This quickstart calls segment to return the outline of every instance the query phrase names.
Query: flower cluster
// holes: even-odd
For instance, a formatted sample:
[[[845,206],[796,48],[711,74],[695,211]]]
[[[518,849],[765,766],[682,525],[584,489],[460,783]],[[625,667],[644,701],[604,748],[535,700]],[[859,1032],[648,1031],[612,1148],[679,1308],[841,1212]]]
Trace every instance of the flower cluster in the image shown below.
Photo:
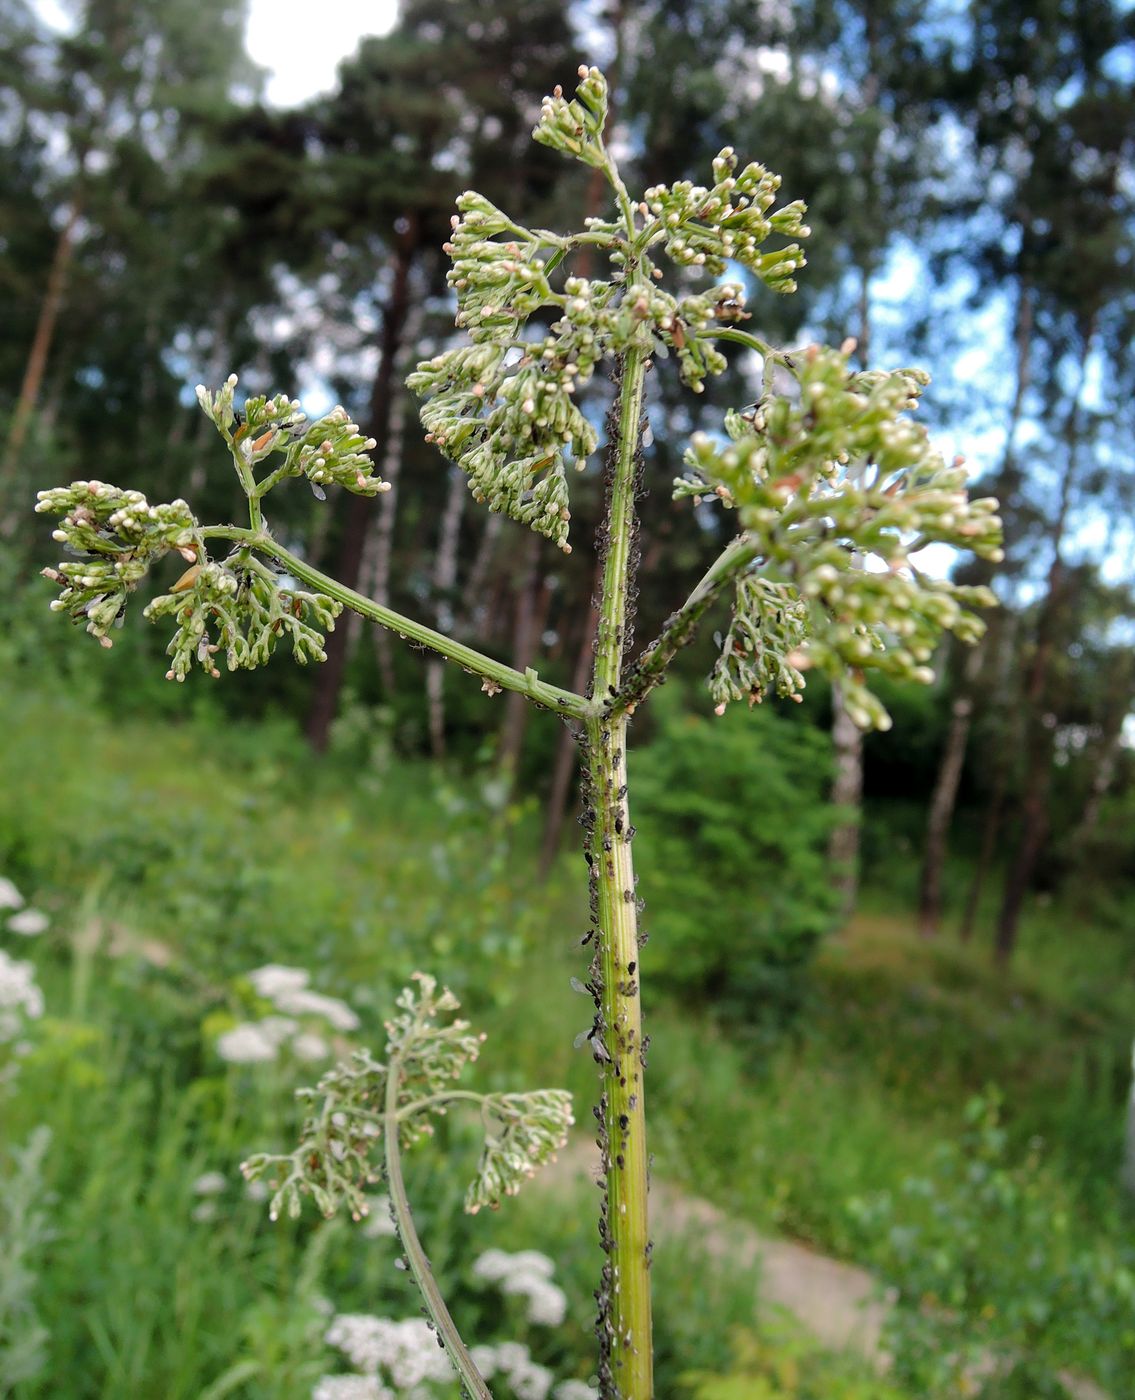
[[[368,455],[376,446],[374,438],[364,438],[341,405],[311,422],[296,400],[283,395],[250,397],[238,412],[234,400],[238,377],[232,373],[218,391],[211,393],[203,384],[196,387],[197,400],[241,465],[251,470],[274,453],[282,453],[285,461],[271,473],[271,484],[285,477],[306,477],[321,500],[324,486],[334,483],[356,494],[373,495],[389,490],[389,485],[373,475],[373,464]]]
[[[529,1250],[513,1253],[491,1248],[475,1261],[473,1271],[474,1277],[497,1284],[504,1294],[523,1296],[527,1302],[527,1317],[531,1323],[558,1327],[563,1321],[567,1310],[567,1296],[553,1281],[554,1265],[552,1260],[540,1252]]]
[[[279,1012],[294,1016],[314,1016],[325,1020],[333,1030],[343,1033],[348,1033],[358,1029],[360,1022],[354,1010],[340,999],[310,989],[310,974],[304,969],[268,964],[248,974],[248,979],[258,996],[272,1003]]]
[[[349,1033],[359,1028],[359,1018],[352,1008],[339,999],[315,991],[309,987],[310,975],[306,970],[270,964],[247,975],[256,995],[272,1004],[273,1013],[228,1028],[217,1037],[215,1048],[219,1057],[227,1063],[245,1065],[275,1062],[286,1049],[296,1060],[308,1062],[326,1059],[332,1051],[326,1032]]]
[[[4,877],[0,877],[0,917],[3,921],[8,932],[17,934],[23,937],[35,937],[45,932],[49,926],[49,919],[42,911],[26,905],[22,895],[12,881]]]
[[[598,68],[581,65],[578,70],[579,82],[574,100],[565,99],[559,85],[543,101],[539,120],[532,133],[534,141],[560,151],[593,167],[601,168],[608,158],[602,141],[608,110],[608,89],[606,79]]]
[[[257,996],[271,1004],[273,1012],[257,1020],[239,1023],[220,1034],[215,1047],[220,1058],[231,1064],[273,1063],[286,1047],[298,1061],[324,1060],[331,1052],[325,1032],[349,1033],[359,1028],[359,1018],[353,1009],[340,999],[310,989],[310,974],[302,969],[269,964],[247,975]]]
[[[141,492],[121,489],[99,481],[77,481],[68,486],[39,492],[36,511],[62,515],[53,536],[77,562],[61,562],[58,567],[44,569],[42,575],[61,586],[60,597],[50,604],[53,611],[65,612],[107,647],[113,645],[108,631],[123,619],[128,598],[155,560],[174,549],[191,562],[197,559],[196,522],[186,503],[179,499],[167,504],[150,505]]]
[[[932,541],[966,547],[991,560],[1000,559],[1000,522],[993,498],[969,500],[962,463],[948,464],[930,447],[925,429],[908,418],[927,377],[915,371],[857,374],[848,370],[849,345],[838,351],[810,348],[800,360],[798,397],[767,394],[750,414],[727,417],[728,446],[697,434],[686,457],[691,475],[676,484],[676,495],[716,498],[735,511],[758,556],[753,573],[739,582],[733,620],[710,684],[718,708],[741,697],[759,701],[770,688],[782,694],[798,694],[806,668],[818,667],[843,686],[848,712],[861,727],[889,727],[887,713],[863,680],[866,670],[926,683],[934,678],[928,663],[944,629],[972,643],[985,626],[971,608],[993,605],[991,592],[924,576],[910,556]]]
[[[270,569],[243,552],[224,563],[210,562],[194,565],[169,593],[153,598],[143,612],[149,620],[170,617],[178,624],[166,652],[172,658],[166,679],[183,681],[195,664],[216,679],[220,674],[215,658],[222,653],[228,670],[253,669],[267,662],[282,636],[290,639],[294,658],[301,663],[326,660],[324,632],[332,630],[343,605],[326,595],[285,587]]]
[[[481,1375],[487,1378],[499,1377],[506,1382],[518,1400],[546,1400],[554,1382],[553,1372],[532,1359],[527,1347],[517,1342],[504,1342],[493,1345],[480,1345],[473,1348],[471,1353]]]
[[[809,608],[791,586],[751,574],[738,580],[729,628],[725,636],[714,635],[719,652],[710,680],[710,689],[721,713],[729,700],[746,699],[750,705],[760,702],[767,694],[800,700],[805,681],[794,660],[801,658],[809,636]]]
[[[454,1371],[445,1351],[439,1348],[436,1336],[423,1318],[411,1318],[398,1321],[366,1315],[345,1314],[334,1317],[326,1335],[328,1344],[340,1350],[361,1373],[378,1381],[381,1371],[393,1389],[380,1386],[379,1395],[402,1394],[429,1381],[453,1383]],[[317,1388],[315,1396],[336,1393],[334,1389],[322,1392]]]
[[[473,1215],[485,1205],[496,1208],[504,1196],[516,1195],[524,1184],[540,1167],[553,1160],[566,1143],[573,1120],[570,1092],[561,1090],[539,1090],[520,1094],[497,1094],[486,1097],[486,1137],[476,1176],[466,1193],[465,1209]]]
[[[432,1400],[435,1385],[452,1386],[455,1372],[428,1325],[422,1318],[395,1320],[360,1314],[335,1315],[324,1339],[341,1352],[356,1369],[356,1374],[323,1376],[312,1391],[313,1400]],[[488,1379],[499,1379],[518,1400],[593,1400],[598,1393],[581,1380],[567,1380],[555,1385],[553,1372],[533,1360],[528,1347],[518,1342],[505,1342],[474,1346],[470,1352],[480,1374]]]
[[[517,245],[470,237],[470,231],[480,235],[486,201],[469,194],[461,199],[465,219],[457,221],[449,248],[456,262],[449,281],[458,289],[459,317],[480,343],[451,350],[421,364],[407,382],[413,391],[427,397],[420,414],[428,438],[467,472],[474,497],[567,548],[569,509],[563,458],[568,451],[580,467],[597,445],[596,431],[572,400],[577,384],[586,380],[602,350],[590,357],[582,340],[595,344],[594,332],[584,330],[579,353],[572,338],[561,333],[523,353],[511,347],[522,320],[541,303],[558,304],[536,263],[518,257]]]
[[[714,186],[706,188],[688,181],[657,185],[644,192],[644,209],[658,221],[666,253],[678,265],[703,267],[713,275],[722,275],[731,261],[746,267],[775,292],[790,293],[796,290],[795,273],[806,261],[802,249],[796,243],[768,252],[759,251],[769,236],[806,237],[811,231],[804,222],[805,204],[797,200],[770,214],[782,180],[758,163],[749,163],[737,174],[738,158],[731,147],[725,147],[713,161]]]
[[[648,252],[660,243],[673,261],[721,275],[731,260],[745,266],[778,292],[794,290],[792,275],[805,259],[796,243],[768,253],[758,250],[770,235],[806,235],[799,203],[770,214],[780,180],[757,164],[738,172],[731,149],[717,157],[713,189],[683,183],[655,187],[632,206],[602,143],[607,88],[599,70],[582,68],[576,100],[567,101],[559,90],[546,100],[535,138],[605,170],[623,206],[625,224],[590,218],[583,234],[561,235],[520,225],[475,191],[460,195],[446,251],[453,262],[447,279],[457,298],[456,322],[475,343],[449,350],[419,365],[407,382],[425,401],[420,414],[428,439],[467,473],[475,497],[568,549],[569,505],[564,453],[580,468],[597,444],[597,434],[572,397],[601,361],[637,347],[647,354],[676,355],[683,382],[699,393],[707,376],[723,372],[727,361],[713,343],[713,325],[745,319],[743,289],[732,282],[676,297],[655,284],[663,277]],[[558,291],[550,276],[564,257],[583,244],[604,250],[617,271],[609,281],[568,276]],[[528,322],[540,309],[556,315],[533,336]]]
[[[41,1018],[45,1005],[43,995],[35,979],[35,969],[30,962],[15,960],[0,948],[0,1044],[15,1040],[24,1030],[27,1021]]]
[[[387,1066],[374,1060],[369,1051],[362,1048],[324,1074],[315,1087],[298,1089],[296,1096],[307,1108],[296,1150],[287,1155],[255,1154],[240,1165],[246,1181],[266,1180],[272,1193],[268,1212],[274,1221],[284,1211],[295,1219],[300,1213],[302,1196],[310,1194],[321,1213],[330,1218],[344,1204],[356,1220],[362,1220],[372,1207],[366,1189],[378,1183],[382,1175],[370,1156],[375,1139],[380,1136]]]
[[[344,1204],[357,1221],[367,1216],[376,1200],[367,1190],[381,1178],[371,1153],[384,1133],[388,1075],[396,1074],[396,1108],[400,1141],[411,1145],[432,1134],[432,1114],[444,1114],[455,1082],[478,1055],[485,1036],[472,1032],[465,1020],[440,1021],[460,1008],[456,998],[424,973],[397,997],[398,1013],[387,1022],[386,1062],[378,1062],[368,1050],[359,1050],[327,1072],[315,1087],[297,1090],[297,1097],[309,1106],[295,1151],[282,1157],[259,1153],[241,1165],[246,1180],[266,1179],[273,1193],[269,1211],[275,1220],[282,1209],[298,1217],[303,1195],[310,1195],[328,1217]],[[520,1185],[562,1146],[571,1123],[570,1094],[547,1089],[527,1094],[452,1095],[480,1100],[486,1141],[475,1179],[466,1195],[466,1207],[471,1213],[519,1190]],[[288,979],[295,970],[269,966],[254,974],[261,988],[268,988],[277,1006],[296,1006],[296,996],[314,996]]]

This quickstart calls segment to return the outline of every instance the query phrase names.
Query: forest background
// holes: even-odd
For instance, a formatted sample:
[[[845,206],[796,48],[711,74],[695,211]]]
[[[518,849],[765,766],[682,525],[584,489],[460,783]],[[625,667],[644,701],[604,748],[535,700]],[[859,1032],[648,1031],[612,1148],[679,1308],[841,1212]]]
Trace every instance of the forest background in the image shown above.
[[[266,1009],[254,969],[298,965],[349,1011],[303,1032],[325,1043],[375,1021],[414,967],[438,971],[490,1025],[501,1063],[574,1089],[582,1121],[594,1080],[571,1040],[587,1019],[566,989],[581,967],[573,749],[555,722],[343,620],[324,664],[167,685],[160,638],[135,625],[99,655],[50,618],[38,569],[54,560],[34,492],[70,478],[111,479],[225,518],[239,503],[192,393],[238,369],[249,393],[288,389],[315,412],[340,401],[376,443],[385,496],[273,500],[276,532],[344,582],[553,682],[579,689],[591,656],[593,564],[468,506],[466,480],[424,441],[403,376],[453,335],[443,244],[456,192],[471,186],[535,223],[601,207],[602,189],[528,141],[541,96],[589,59],[611,75],[621,162],[643,181],[701,178],[723,144],[766,162],[809,207],[809,260],[795,298],[757,302],[760,334],[781,345],[855,338],[862,360],[931,370],[922,414],[1003,506],[1007,561],[992,575],[943,551],[929,566],[992,585],[1001,601],[978,648],[943,649],[934,686],[887,689],[894,729],[863,739],[820,680],[799,706],[715,718],[701,681],[713,662],[711,627],[634,734],[640,860],[650,928],[656,1173],[742,1219],[866,1265],[890,1291],[889,1379],[786,1331],[745,1271],[659,1249],[659,1394],[712,1397],[908,1394],[1042,1395],[1062,1371],[1135,1395],[1135,1127],[1125,1129],[1135,1017],[1135,623],[1132,442],[1135,437],[1135,15],[1126,3],[617,3],[406,0],[389,32],[362,40],[326,92],[296,107],[270,106],[244,44],[245,8],[228,0],[86,0],[57,28],[20,0],[0,0],[6,67],[0,94],[0,571],[7,619],[0,643],[0,918],[8,1019],[0,1019],[0,1394],[305,1396],[333,1366],[325,1313],[417,1309],[382,1248],[337,1226],[270,1227],[234,1174],[248,1149],[288,1139],[291,1088],[312,1075],[294,1041],[256,1063],[226,1055],[226,1037]],[[459,1216],[459,1187],[423,1162],[424,1234],[466,1320],[519,1340],[557,1377],[587,1380],[589,1201],[564,1194],[474,1227]],[[637,632],[654,636],[720,525],[669,500],[697,412],[661,384],[652,400]],[[469,1261],[485,1244],[546,1250],[562,1272],[568,1319],[555,1335],[500,1305]],[[732,368],[722,401],[750,403],[760,382],[756,357]],[[577,529],[599,518],[599,474],[577,483]],[[599,385],[583,406],[597,424],[607,405]]]

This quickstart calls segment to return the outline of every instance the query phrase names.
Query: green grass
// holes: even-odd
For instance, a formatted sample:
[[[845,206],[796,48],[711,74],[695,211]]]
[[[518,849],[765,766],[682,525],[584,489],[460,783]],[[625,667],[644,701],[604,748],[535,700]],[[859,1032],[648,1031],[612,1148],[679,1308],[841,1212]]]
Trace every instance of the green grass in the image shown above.
[[[569,1086],[585,1133],[597,1077],[573,1038],[590,1023],[590,1003],[568,988],[585,963],[583,861],[567,857],[543,886],[532,875],[539,820],[530,805],[506,803],[481,775],[442,780],[429,768],[350,751],[315,765],[287,726],[222,723],[211,708],[183,723],[133,719],[118,727],[77,698],[32,690],[0,696],[5,801],[0,812],[0,869],[54,919],[50,934],[3,945],[35,961],[49,1010],[11,1088],[0,1091],[4,1141],[17,1144],[45,1120],[54,1134],[46,1169],[55,1238],[37,1262],[33,1302],[51,1335],[49,1369],[17,1396],[303,1397],[334,1360],[324,1349],[322,1305],[412,1317],[418,1307],[384,1240],[360,1245],[346,1222],[272,1226],[233,1176],[248,1151],[285,1145],[294,1120],[290,1071],[224,1066],[212,1050],[215,1030],[249,1013],[246,971],[270,960],[307,967],[321,991],[350,998],[373,1045],[393,993],[418,966],[442,974],[490,1036],[478,1073],[487,1087]],[[869,1264],[885,1254],[848,1203],[922,1171],[935,1144],[955,1137],[965,1099],[991,1082],[1002,1085],[1015,1141],[1042,1134],[1049,1146],[1043,1187],[1087,1242],[1130,1228],[1115,1186],[1133,996],[1119,975],[1130,955],[1108,927],[1079,920],[1075,957],[1060,932],[1070,908],[1034,910],[1012,975],[994,972],[984,949],[918,941],[893,888],[867,897],[864,915],[818,958],[804,1017],[776,1044],[735,1035],[706,1011],[653,997],[648,1097],[656,1171],[751,1221]],[[595,1198],[522,1197],[490,1220],[465,1218],[458,1207],[473,1141],[454,1123],[452,1167],[430,1152],[415,1161],[411,1190],[439,1278],[454,1291],[459,1318],[480,1331],[502,1312],[469,1282],[468,1259],[490,1244],[552,1253],[572,1306],[559,1334],[519,1334],[560,1375],[587,1375],[596,1268]],[[658,1257],[659,1395],[677,1395],[684,1372],[724,1370],[753,1320],[754,1283],[709,1260],[690,1270],[690,1245],[672,1241]],[[194,1221],[193,1179],[214,1168],[231,1178],[214,1221]]]

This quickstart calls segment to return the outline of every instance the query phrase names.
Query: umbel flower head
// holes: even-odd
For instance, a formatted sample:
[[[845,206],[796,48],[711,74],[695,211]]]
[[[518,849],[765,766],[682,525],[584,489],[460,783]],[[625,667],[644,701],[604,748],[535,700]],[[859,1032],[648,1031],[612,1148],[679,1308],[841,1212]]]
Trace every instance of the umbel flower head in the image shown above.
[[[252,469],[276,453],[285,459],[272,474],[273,478],[305,476],[322,500],[322,488],[331,482],[356,494],[373,495],[389,490],[389,485],[373,475],[373,464],[367,454],[377,446],[374,438],[364,438],[343,407],[338,405],[315,421],[310,421],[297,400],[283,395],[250,397],[238,413],[233,402],[238,377],[233,373],[214,394],[203,385],[196,386],[197,401],[239,461]]]
[[[967,547],[993,562],[1001,558],[1001,525],[994,498],[969,499],[962,462],[947,463],[931,448],[926,430],[909,417],[928,378],[919,371],[854,373],[849,367],[850,343],[837,351],[811,347],[798,358],[798,395],[768,392],[748,414],[726,416],[727,443],[696,435],[686,456],[689,474],[675,483],[676,495],[715,499],[734,511],[753,546],[752,571],[737,580],[733,618],[709,683],[718,708],[743,697],[753,704],[769,692],[798,699],[806,670],[814,666],[842,684],[849,715],[863,727],[889,728],[889,717],[865,680],[870,671],[925,683],[934,679],[928,664],[942,630],[951,630],[964,641],[977,641],[985,625],[971,609],[995,604],[992,592],[926,576],[911,556],[931,542]]]
[[[712,343],[715,327],[745,319],[744,290],[736,281],[672,293],[657,284],[664,277],[651,252],[659,247],[677,267],[720,276],[730,262],[740,264],[777,292],[794,290],[792,275],[805,260],[796,242],[762,251],[767,239],[807,235],[799,202],[771,212],[780,179],[754,163],[739,171],[731,148],[717,156],[711,188],[686,183],[652,188],[632,204],[603,141],[607,109],[607,84],[598,69],[583,67],[575,99],[567,100],[559,89],[546,99],[533,138],[606,173],[622,215],[614,220],[591,218],[583,232],[564,235],[523,226],[475,191],[460,195],[446,251],[453,262],[447,279],[457,301],[456,325],[471,339],[420,364],[407,382],[425,401],[420,414],[429,439],[461,466],[477,499],[527,525],[567,551],[570,514],[565,464],[582,468],[597,445],[597,433],[573,398],[601,362],[636,346],[651,355],[675,355],[684,381],[699,392],[707,375],[722,373],[727,362]],[[564,259],[583,246],[605,253],[613,271],[607,281],[556,273]]]
[[[321,593],[301,591],[242,547],[220,562],[208,556],[209,530],[203,530],[184,500],[151,505],[142,493],[98,481],[80,481],[39,493],[36,510],[61,516],[53,536],[72,558],[42,572],[61,589],[51,606],[80,624],[106,648],[112,645],[110,630],[122,624],[130,595],[165,554],[177,553],[191,566],[143,611],[149,619],[175,622],[167,679],[182,681],[195,665],[216,678],[221,661],[230,670],[255,668],[265,663],[282,640],[290,641],[296,661],[324,660],[325,633],[332,630],[342,604]],[[198,385],[197,400],[229,447],[243,490],[258,511],[260,498],[286,477],[305,477],[321,499],[325,485],[336,484],[357,494],[374,495],[389,487],[374,475],[369,453],[376,441],[363,437],[341,406],[310,422],[296,401],[283,395],[251,397],[239,412],[233,403],[238,376],[232,374],[215,394]],[[275,455],[283,460],[258,479],[257,468]]]
[[[485,1140],[476,1175],[466,1194],[466,1208],[471,1214],[512,1194],[565,1144],[572,1121],[570,1093],[547,1089],[524,1094],[480,1094],[455,1090],[455,1083],[478,1056],[485,1036],[472,1032],[467,1021],[447,1018],[460,1007],[455,997],[431,977],[420,972],[395,1001],[399,1012],[387,1022],[386,1060],[378,1061],[369,1050],[360,1050],[325,1074],[314,1088],[300,1089],[296,1095],[308,1108],[296,1150],[284,1156],[258,1154],[241,1165],[247,1180],[266,1179],[273,1192],[269,1210],[274,1220],[283,1211],[298,1217],[302,1197],[309,1194],[328,1217],[344,1205],[357,1221],[369,1213],[372,1187],[382,1176],[375,1154],[389,1125],[388,1079],[393,1072],[394,1113],[400,1142],[411,1145],[433,1134],[432,1116],[445,1113],[453,1098],[479,1100]]]

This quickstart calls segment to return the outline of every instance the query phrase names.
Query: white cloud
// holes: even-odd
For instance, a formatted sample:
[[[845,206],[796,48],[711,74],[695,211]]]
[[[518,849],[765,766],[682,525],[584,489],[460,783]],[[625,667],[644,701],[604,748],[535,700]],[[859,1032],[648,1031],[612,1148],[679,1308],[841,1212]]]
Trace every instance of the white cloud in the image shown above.
[[[316,8],[307,0],[252,0],[245,44],[252,60],[269,71],[266,96],[271,105],[290,106],[334,87],[336,66],[352,53],[363,36],[388,32],[397,18],[397,0],[321,0]]]

